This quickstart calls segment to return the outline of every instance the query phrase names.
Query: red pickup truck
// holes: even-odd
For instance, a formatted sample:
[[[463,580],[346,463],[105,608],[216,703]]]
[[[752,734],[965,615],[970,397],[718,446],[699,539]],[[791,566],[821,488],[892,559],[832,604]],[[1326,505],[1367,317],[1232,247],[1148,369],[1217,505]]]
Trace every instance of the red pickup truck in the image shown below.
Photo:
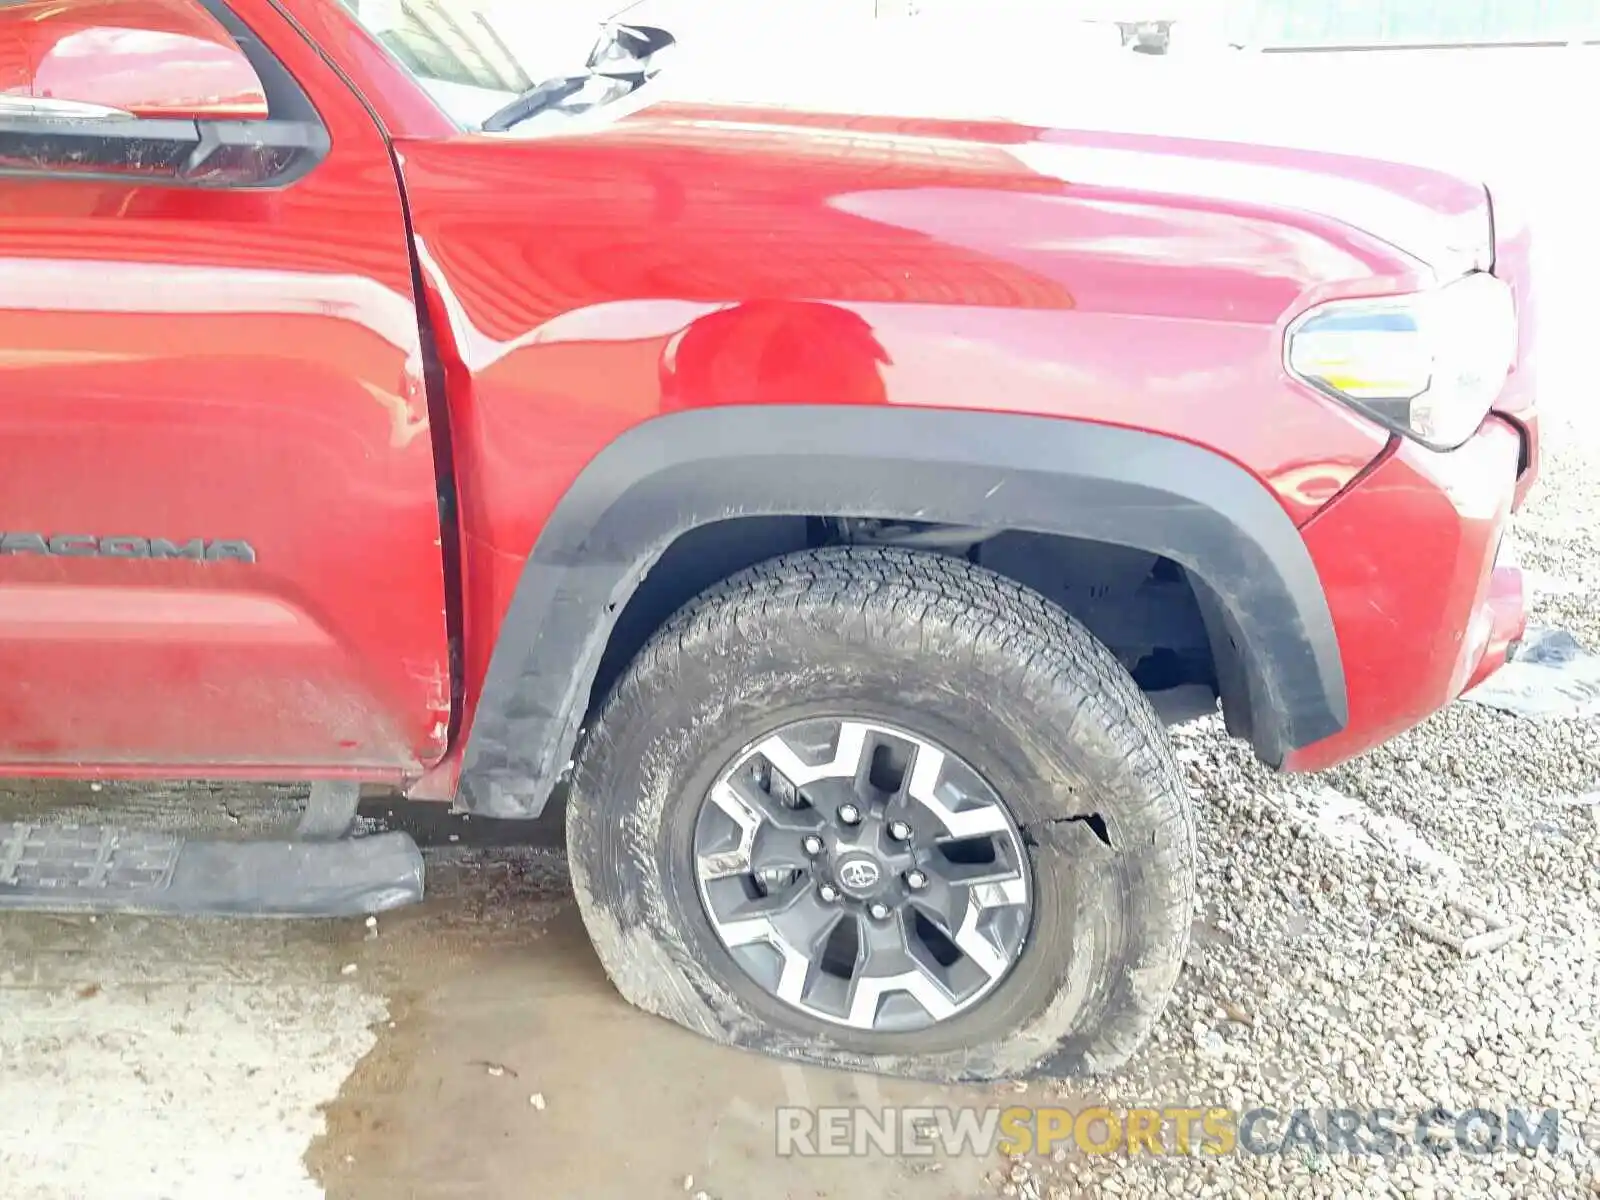
[[[1415,167],[1284,149],[702,93],[671,64],[686,42],[655,26],[610,24],[563,75],[523,7],[455,0],[25,0],[0,8],[0,763],[7,775],[311,781],[307,814],[295,836],[257,842],[20,821],[0,825],[0,907],[326,915],[377,910],[420,895],[422,858],[404,833],[351,836],[357,784],[384,784],[488,818],[534,818],[564,784],[571,876],[599,957],[627,999],[710,1037],[815,1061],[950,1079],[1114,1068],[1150,1031],[1182,964],[1194,897],[1194,810],[1162,725],[1213,711],[1272,768],[1315,770],[1364,751],[1419,721],[1502,664],[1524,621],[1520,576],[1501,556],[1502,534],[1537,472],[1527,232],[1481,183]]]

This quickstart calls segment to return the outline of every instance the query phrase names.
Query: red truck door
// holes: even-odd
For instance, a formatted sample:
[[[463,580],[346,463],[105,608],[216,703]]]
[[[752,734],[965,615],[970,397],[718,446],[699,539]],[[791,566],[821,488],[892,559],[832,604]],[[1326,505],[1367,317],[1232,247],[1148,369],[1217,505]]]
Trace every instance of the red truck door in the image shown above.
[[[191,0],[57,0],[0,6],[0,195],[0,772],[110,770],[141,774],[409,774],[443,754],[451,704],[437,492],[405,217],[386,143],[366,109],[272,7],[252,5],[249,29],[222,5]]]

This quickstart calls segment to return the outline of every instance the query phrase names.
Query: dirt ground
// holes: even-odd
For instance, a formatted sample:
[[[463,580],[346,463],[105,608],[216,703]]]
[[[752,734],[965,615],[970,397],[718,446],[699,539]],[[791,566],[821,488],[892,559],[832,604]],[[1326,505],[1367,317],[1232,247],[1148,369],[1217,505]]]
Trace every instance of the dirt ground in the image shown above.
[[[446,868],[452,879],[427,906],[383,922],[379,939],[361,944],[358,965],[388,997],[394,1027],[362,1062],[328,1110],[328,1134],[313,1145],[307,1161],[334,1200],[384,1200],[397,1196],[568,1196],[599,1200],[692,1194],[818,1198],[868,1194],[941,1200],[978,1195],[984,1165],[970,1159],[938,1164],[939,1171],[909,1171],[902,1160],[791,1159],[774,1190],[774,1109],[783,1104],[927,1103],[936,1089],[783,1065],[713,1045],[628,1007],[611,989],[590,949],[572,901],[557,874],[515,857],[465,869]]]
[[[428,846],[429,900],[381,918],[373,929],[360,920],[297,922],[178,921],[132,917],[8,916],[0,926],[0,1196],[15,1198],[331,1197],[335,1200],[468,1197],[499,1198],[789,1197],[806,1200],[862,1195],[950,1200],[982,1194],[987,1164],[974,1160],[790,1159],[774,1174],[774,1111],[778,1106],[989,1101],[993,1097],[790,1066],[709,1044],[625,1005],[607,983],[580,925],[550,823],[533,828],[531,844],[495,846],[507,833],[399,805],[389,822],[416,829]],[[49,802],[143,807],[143,789],[110,786],[93,797],[51,784]],[[214,788],[189,806],[257,812],[256,798]],[[0,794],[0,809],[37,811],[38,792]]]

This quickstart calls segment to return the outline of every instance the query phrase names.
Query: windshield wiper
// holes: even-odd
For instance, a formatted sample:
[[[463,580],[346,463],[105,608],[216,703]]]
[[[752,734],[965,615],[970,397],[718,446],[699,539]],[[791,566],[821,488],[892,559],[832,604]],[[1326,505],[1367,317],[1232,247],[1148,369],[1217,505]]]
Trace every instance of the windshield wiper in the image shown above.
[[[592,76],[586,75],[558,77],[544,81],[525,91],[496,111],[482,123],[482,129],[489,132],[501,132],[541,111],[560,103],[578,92]]]
[[[676,43],[674,36],[658,27],[614,24],[604,26],[583,73],[548,79],[523,92],[488,117],[480,127],[487,132],[501,132],[544,111],[559,107],[571,107],[568,103],[576,97],[583,101],[576,111],[585,111],[611,102],[640,88],[660,71],[660,64],[652,61],[657,53]],[[580,94],[592,89],[598,94],[586,99]]]

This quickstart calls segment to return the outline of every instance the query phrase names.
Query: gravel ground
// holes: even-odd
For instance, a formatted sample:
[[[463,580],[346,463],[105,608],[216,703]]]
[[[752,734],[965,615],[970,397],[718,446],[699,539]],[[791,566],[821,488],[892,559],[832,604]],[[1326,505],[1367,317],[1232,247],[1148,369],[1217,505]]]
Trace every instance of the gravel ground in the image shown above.
[[[1109,1106],[1225,1104],[1232,1107],[1392,1109],[1408,1117],[1439,1105],[1451,1111],[1555,1108],[1564,1114],[1558,1153],[1352,1155],[1315,1153],[1155,1160],[1121,1157],[1017,1165],[994,1181],[1006,1195],[1536,1197],[1600,1195],[1600,721],[1531,721],[1460,701],[1412,732],[1351,764],[1316,776],[1285,778],[1266,771],[1208,720],[1178,730],[1179,754],[1199,805],[1202,915],[1178,993],[1151,1049],[1104,1093]],[[1589,648],[1599,647],[1600,425],[1578,410],[1550,414],[1544,484],[1517,523],[1521,557],[1546,589],[1535,597],[1533,620],[1571,630]],[[1463,899],[1522,932],[1509,943],[1466,958],[1417,929],[1414,920],[1465,936],[1489,930],[1446,904]]]

